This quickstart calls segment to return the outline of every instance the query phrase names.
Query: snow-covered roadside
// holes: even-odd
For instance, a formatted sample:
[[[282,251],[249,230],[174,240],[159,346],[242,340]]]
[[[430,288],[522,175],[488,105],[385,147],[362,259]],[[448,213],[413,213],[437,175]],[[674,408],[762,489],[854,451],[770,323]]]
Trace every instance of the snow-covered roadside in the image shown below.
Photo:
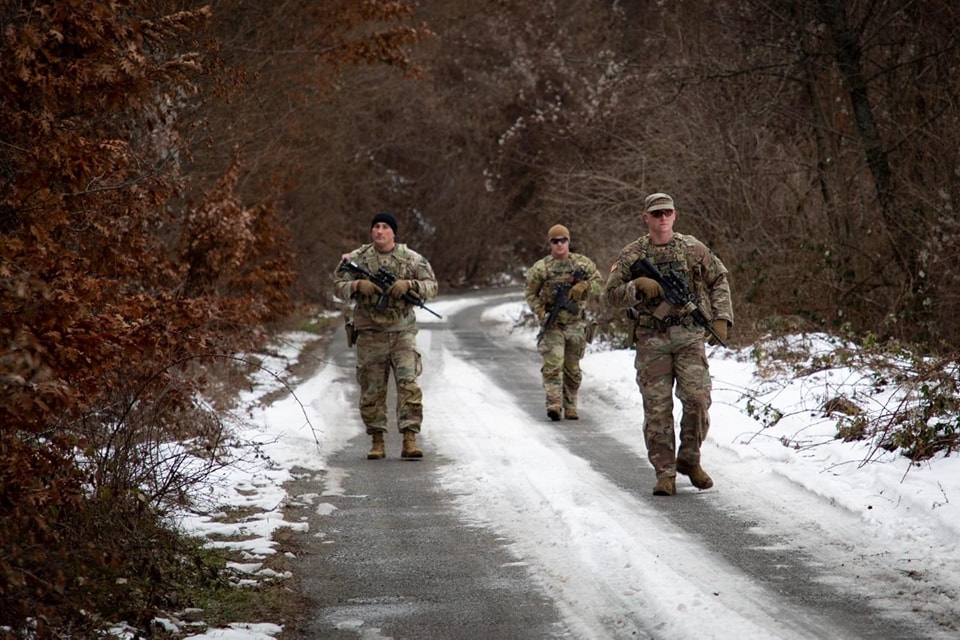
[[[791,541],[798,548],[811,550],[823,564],[839,574],[843,588],[866,594],[875,605],[893,612],[922,611],[944,626],[946,634],[960,633],[960,465],[960,455],[940,456],[914,465],[901,454],[877,449],[871,441],[847,442],[836,439],[838,415],[824,415],[823,404],[833,397],[857,398],[867,413],[888,411],[900,401],[893,387],[877,391],[873,371],[834,367],[801,377],[782,375],[771,379],[760,375],[752,347],[737,351],[708,346],[714,387],[711,430],[704,448],[704,463],[719,486],[748,488],[737,491],[716,491],[716,499],[762,523],[766,531]],[[639,416],[638,420],[605,419],[605,431],[644,458],[646,454],[640,435],[641,398],[634,381],[633,354],[630,350],[606,350],[594,346],[582,363],[584,375],[581,397],[596,399],[589,410]],[[501,305],[485,314],[505,339],[512,340],[519,348],[533,348],[534,330],[520,328],[524,305],[517,303]],[[783,339],[793,349],[808,351],[811,359],[829,354],[839,342],[823,334]],[[896,578],[895,598],[882,602],[868,589],[879,580],[888,580]],[[763,408],[783,414],[777,421]]]
[[[711,432],[705,447],[705,463],[720,487],[751,482],[748,502],[739,491],[704,492],[712,500],[732,500],[730,507],[750,511],[765,528],[787,535],[794,544],[816,550],[824,563],[845,563],[844,586],[855,589],[871,583],[871,573],[892,566],[902,578],[902,598],[884,604],[897,611],[921,608],[946,625],[956,624],[960,591],[960,470],[956,455],[913,466],[903,457],[885,453],[861,464],[872,452],[867,444],[834,440],[835,422],[818,415],[824,393],[850,392],[869,372],[833,371],[828,379],[759,379],[750,351],[711,350],[715,392]],[[542,575],[545,586],[560,602],[576,602],[578,611],[589,613],[570,623],[586,637],[601,637],[617,620],[609,602],[646,597],[645,573],[633,570],[626,541],[661,523],[637,500],[620,495],[543,433],[547,424],[534,424],[505,397],[484,407],[497,413],[497,424],[505,425],[486,441],[429,434],[436,447],[445,451],[463,447],[446,477],[447,486],[461,497],[466,514],[483,514],[487,525],[496,526],[518,544],[544,534],[522,528],[545,517],[559,519],[566,537],[539,551],[534,545],[517,550],[533,563],[549,566],[558,559],[582,570],[580,574],[607,573],[611,581],[574,583],[558,575]],[[330,364],[295,389],[295,393],[261,409],[255,402],[279,385],[273,377],[265,374],[242,400],[248,411],[237,431],[238,441],[257,444],[245,450],[245,463],[222,471],[204,503],[218,507],[207,514],[184,514],[184,526],[197,535],[244,533],[250,538],[239,545],[250,561],[235,568],[255,580],[283,578],[259,573],[263,558],[275,551],[269,536],[279,527],[304,526],[282,521],[282,507],[290,498],[282,489],[295,467],[324,472],[327,458],[360,430],[332,426],[356,411],[344,395],[353,385],[353,372]],[[683,578],[684,566],[671,564],[668,570],[681,575],[675,601],[648,601],[647,618],[640,622],[683,636],[692,624],[709,619],[726,620],[716,636],[761,637],[772,630],[783,638],[792,636],[771,617],[731,615],[698,591],[697,581]],[[598,415],[641,415],[640,398],[633,379],[632,352],[592,350],[584,360],[583,409]],[[425,386],[431,421],[486,401],[476,396],[476,389],[497,393],[490,381],[472,367],[444,356],[442,385]],[[532,350],[533,330],[516,328],[523,305],[492,295],[486,318],[503,339]],[[532,452],[535,463],[496,466],[472,464],[470,447],[503,447],[512,453]],[[194,640],[270,638],[280,633],[279,627],[213,629],[191,636]],[[645,458],[637,420],[602,420],[608,433]],[[293,333],[264,368],[281,373],[295,357],[302,338]],[[767,428],[751,416],[747,403],[775,405],[785,416]],[[250,507],[260,511],[258,517],[228,525],[219,514],[233,507]],[[440,299],[432,307],[445,316],[478,300]],[[676,532],[668,537],[673,549],[688,543]],[[726,583],[747,595],[753,587],[745,583]],[[478,492],[494,484],[509,488],[499,493]],[[336,491],[336,478],[328,478],[329,491]],[[555,556],[537,561],[538,552]],[[829,349],[828,340],[812,346]],[[442,364],[428,361],[427,370]],[[434,319],[421,316],[423,325]],[[427,342],[431,332],[420,333]]]

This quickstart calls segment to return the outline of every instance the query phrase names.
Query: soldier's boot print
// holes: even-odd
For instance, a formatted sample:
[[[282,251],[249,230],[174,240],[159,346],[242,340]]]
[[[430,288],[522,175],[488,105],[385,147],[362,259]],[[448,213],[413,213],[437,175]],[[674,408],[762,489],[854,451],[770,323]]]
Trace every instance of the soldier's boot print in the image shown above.
[[[699,464],[691,467],[678,461],[677,466],[677,472],[688,476],[694,486],[700,490],[704,490],[712,487],[714,483],[712,479]]]
[[[653,495],[662,496],[672,496],[676,494],[675,481],[675,477],[662,477],[658,479],[653,491]]]
[[[372,434],[372,445],[367,455],[367,459],[381,459],[385,457],[385,448],[384,433],[381,431],[377,431]]]
[[[568,406],[564,411],[566,420],[578,420],[579,418],[577,408],[572,406]]]
[[[416,446],[416,432],[409,430],[403,430],[403,442],[401,454],[401,458],[423,458],[423,451]]]

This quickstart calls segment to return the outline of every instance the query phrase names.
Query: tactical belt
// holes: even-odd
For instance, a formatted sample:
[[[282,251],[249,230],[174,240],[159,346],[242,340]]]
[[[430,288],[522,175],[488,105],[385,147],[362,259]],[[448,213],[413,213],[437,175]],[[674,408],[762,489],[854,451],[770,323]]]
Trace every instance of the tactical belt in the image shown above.
[[[662,332],[666,332],[671,326],[690,326],[692,322],[691,317],[668,316],[661,320],[649,315],[642,315],[637,318],[637,326],[656,330]]]
[[[552,325],[554,327],[563,327],[574,324],[574,323],[579,322],[582,318],[578,315],[576,316],[571,316],[569,320],[561,322],[558,318]]]

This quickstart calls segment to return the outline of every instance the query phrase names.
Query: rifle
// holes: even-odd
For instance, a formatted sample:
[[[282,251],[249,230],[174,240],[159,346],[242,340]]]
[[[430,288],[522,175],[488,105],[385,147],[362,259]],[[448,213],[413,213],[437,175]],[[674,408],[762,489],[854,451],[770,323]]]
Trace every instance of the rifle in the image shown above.
[[[382,292],[376,303],[376,309],[382,311],[386,306],[389,299],[387,290],[399,277],[381,266],[375,274],[359,265],[344,258],[337,270],[345,271],[372,282],[380,288]],[[403,300],[432,314],[438,318],[443,317],[426,306],[423,300],[408,291],[402,296]]]
[[[579,308],[575,301],[568,299],[569,292],[573,285],[587,278],[587,273],[581,269],[577,269],[565,280],[556,284],[553,294],[554,304],[541,329],[538,338],[544,334],[544,332],[551,328],[555,322],[561,309],[564,309],[575,315],[579,314]]]
[[[710,323],[700,310],[696,294],[692,291],[683,272],[671,269],[663,275],[657,267],[650,262],[648,258],[644,257],[635,261],[630,267],[631,279],[645,276],[653,279],[660,285],[664,292],[664,297],[669,304],[678,310],[681,316],[689,315],[698,324],[708,331],[719,344],[725,347],[727,346],[717,333],[713,329]]]

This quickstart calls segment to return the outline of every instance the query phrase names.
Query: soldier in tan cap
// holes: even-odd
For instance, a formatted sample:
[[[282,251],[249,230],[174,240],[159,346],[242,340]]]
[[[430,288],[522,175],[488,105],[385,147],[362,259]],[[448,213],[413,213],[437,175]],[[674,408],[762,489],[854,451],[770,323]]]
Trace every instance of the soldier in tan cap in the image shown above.
[[[622,249],[605,285],[604,296],[609,305],[626,309],[634,322],[636,380],[643,398],[645,439],[649,460],[655,469],[657,481],[653,491],[655,495],[674,495],[676,473],[687,475],[694,486],[701,490],[712,487],[714,482],[701,466],[701,444],[708,433],[711,399],[711,380],[704,346],[705,330],[664,300],[664,290],[657,280],[639,275],[630,266],[646,257],[662,273],[681,273],[697,298],[697,306],[722,341],[734,319],[726,267],[716,255],[695,237],[673,232],[677,214],[672,196],[656,192],[646,198],[642,216],[648,232]],[[683,407],[677,451],[673,411],[674,384]]]
[[[582,378],[580,363],[586,349],[588,324],[585,314],[585,304],[589,296],[597,296],[601,293],[602,278],[594,262],[584,255],[570,252],[570,232],[564,225],[556,224],[549,229],[547,236],[551,254],[534,263],[526,279],[525,298],[530,308],[536,315],[542,328],[538,338],[538,350],[543,359],[542,377],[546,398],[547,416],[554,421],[559,421],[562,409],[565,419],[578,420],[577,397]]]

